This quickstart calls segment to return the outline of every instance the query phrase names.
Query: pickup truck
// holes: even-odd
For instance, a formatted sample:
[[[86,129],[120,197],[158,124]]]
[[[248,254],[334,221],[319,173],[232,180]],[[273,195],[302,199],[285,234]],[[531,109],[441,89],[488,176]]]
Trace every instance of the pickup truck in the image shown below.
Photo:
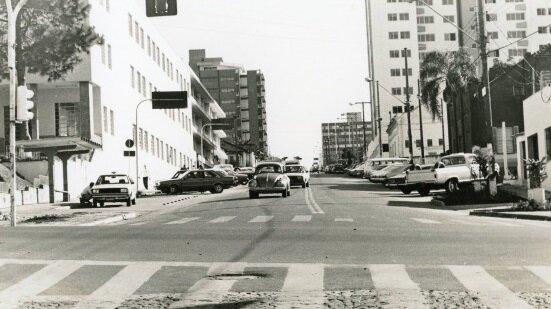
[[[458,153],[442,157],[440,161],[435,164],[431,170],[423,170],[407,171],[405,184],[399,187],[404,194],[408,194],[415,189],[420,195],[425,196],[429,194],[431,190],[444,188],[448,193],[454,193],[459,191],[460,186],[470,183],[474,180],[482,178],[476,159],[476,155],[469,153]]]

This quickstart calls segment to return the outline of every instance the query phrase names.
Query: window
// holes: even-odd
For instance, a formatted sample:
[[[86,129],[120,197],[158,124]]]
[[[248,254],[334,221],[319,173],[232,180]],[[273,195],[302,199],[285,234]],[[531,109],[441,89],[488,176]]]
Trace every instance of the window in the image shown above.
[[[407,74],[408,76],[412,76],[412,68],[408,68]],[[406,76],[406,70],[404,69],[402,69],[402,75],[405,76]]]
[[[390,70],[391,72],[391,76],[396,77],[396,76],[400,76],[400,69],[392,69]]]
[[[486,21],[497,21],[497,14],[486,14]]]
[[[417,23],[420,24],[430,24],[434,23],[434,17],[432,16],[418,16],[417,19]]]
[[[451,15],[447,15],[449,16],[445,16],[445,18],[443,18],[443,22],[446,23],[455,23],[455,16]]]
[[[143,140],[144,142],[143,137],[143,129],[141,128],[139,128],[139,134],[138,138],[139,144],[139,148],[143,150],[144,149]]]
[[[403,39],[409,39],[410,37],[410,32],[408,31],[404,31],[400,32],[400,38]]]
[[[551,160],[551,127],[545,129],[545,133],[546,151],[546,155],[548,160]]]
[[[115,133],[115,124],[114,111],[112,110],[110,110],[110,131],[111,135],[114,135]]]
[[[55,103],[55,132],[56,136],[61,136],[65,137],[72,136],[78,136],[80,132],[79,131],[80,124],[79,121],[79,107],[78,103]]]
[[[135,88],[135,80],[134,76],[135,74],[135,70],[133,66],[130,66],[130,71],[131,87],[134,88]]]
[[[151,55],[154,61],[155,61],[156,57],[156,43],[154,42],[152,42],[152,51]]]
[[[140,44],[142,49],[144,49],[145,48],[144,43],[145,43],[144,40],[144,33],[143,28],[140,27]]]
[[[388,15],[388,21],[396,21],[397,19],[398,18],[396,13],[391,13],[389,14]]]
[[[112,69],[112,48],[110,44],[108,44],[107,47],[107,60],[108,68],[111,69]]]
[[[427,141],[427,145],[428,147],[432,147],[433,145],[433,140],[432,139],[428,139]]]
[[[104,44],[106,43],[102,44],[100,48],[101,48],[101,60],[102,64],[106,64],[106,44]]]
[[[152,155],[155,156],[155,138],[152,134],[151,137],[151,142],[150,147]]]
[[[409,148],[409,140],[405,140],[405,148]]]
[[[139,26],[138,22],[135,22],[134,25],[134,30],[135,40],[138,45],[140,41],[139,30]]]
[[[442,139],[437,140],[439,141],[438,144],[439,142],[439,146],[443,146],[444,142],[444,140]]]
[[[133,20],[132,15],[128,14],[128,31],[130,36],[132,37],[133,35]]]
[[[418,37],[418,41],[421,42],[435,41],[435,35],[433,34],[419,34]]]
[[[544,27],[538,27],[538,33],[543,34],[548,33],[548,28],[550,27],[546,26],[542,26]]]
[[[507,33],[507,37],[511,39],[511,38],[515,39],[524,38],[526,37],[526,31],[508,31]]]
[[[516,96],[525,96],[525,89],[523,85],[515,84],[513,87],[513,95]]]
[[[164,145],[163,141],[160,141],[160,157],[163,161],[165,158]]]
[[[108,110],[106,106],[103,106],[103,122],[104,132],[108,132],[108,119]]]
[[[167,144],[165,144],[166,150],[166,161],[169,162],[170,162],[170,158],[169,145]]]
[[[156,61],[159,66],[160,66],[160,50],[158,46],[156,49]]]
[[[400,56],[400,51],[398,50],[391,50],[390,52],[389,50],[390,58],[399,58]]]
[[[491,39],[498,39],[498,32],[488,32],[487,35],[488,33],[488,38]]]
[[[547,10],[544,8],[537,8],[537,15],[545,15],[547,14]]]
[[[147,35],[147,48],[148,56],[151,56],[151,39],[149,35]]]
[[[162,143],[157,137],[156,140],[156,149],[157,157],[161,157],[162,149]]]
[[[403,112],[403,107],[401,106],[393,106],[392,109],[394,114],[401,113]]]
[[[444,35],[444,39],[447,41],[456,41],[456,33],[445,33]]]
[[[416,140],[415,143],[416,147],[419,148],[421,147],[421,140]]]
[[[401,88],[397,87],[398,88],[392,88],[391,91],[393,95],[401,95]]]
[[[525,15],[524,13],[520,13],[516,12],[518,13],[507,13],[506,16],[506,20],[525,20]]]
[[[137,75],[137,89],[140,94],[142,92],[141,87],[141,74],[138,70]]]
[[[496,3],[496,0],[485,0],[485,3],[494,4]]]
[[[413,93],[413,87],[409,87],[409,94],[412,95]],[[405,95],[407,92],[407,90],[404,86],[403,91]],[[412,107],[413,109],[413,104]]]
[[[148,132],[144,130],[144,148],[146,152],[149,152],[149,141]]]
[[[146,85],[145,76],[142,75],[142,80],[141,78],[142,84],[142,93],[145,98],[146,94]]]
[[[411,50],[409,49],[407,49],[407,56],[408,58],[411,57]],[[401,50],[401,57],[404,57],[404,50]]]
[[[399,35],[398,37],[398,32],[389,32],[389,38],[390,40],[397,39],[398,39]]]
[[[399,15],[399,19],[401,20],[405,20],[405,21],[409,20],[409,14],[407,13],[400,13]]]
[[[106,11],[109,12],[110,12],[110,0],[106,0],[105,5]]]
[[[442,4],[445,5],[452,5],[454,4],[454,0],[442,0]]]
[[[508,49],[509,57],[522,57],[526,54],[527,50],[525,49]]]
[[[166,72],[166,66],[165,59],[165,55],[166,54],[162,53],[162,68],[163,72]]]

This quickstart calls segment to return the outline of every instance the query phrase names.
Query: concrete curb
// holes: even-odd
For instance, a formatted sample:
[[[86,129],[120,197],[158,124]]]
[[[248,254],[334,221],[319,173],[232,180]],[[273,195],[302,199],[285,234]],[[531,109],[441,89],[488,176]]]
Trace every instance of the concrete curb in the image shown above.
[[[530,220],[547,221],[551,221],[551,216],[540,215],[522,214],[516,214],[511,212],[489,211],[472,211],[468,214],[472,216],[493,217],[503,218],[520,219]]]
[[[477,204],[467,204],[451,205],[447,205],[444,201],[437,199],[433,198],[432,200],[431,198],[430,204],[439,207],[443,207],[444,209],[453,210],[470,210],[483,209],[501,207],[512,207],[514,203],[499,203]]]
[[[120,215],[109,217],[104,219],[98,220],[91,222],[78,225],[79,226],[94,226],[108,224],[126,220],[136,218],[138,213],[132,212],[128,213],[125,213]]]

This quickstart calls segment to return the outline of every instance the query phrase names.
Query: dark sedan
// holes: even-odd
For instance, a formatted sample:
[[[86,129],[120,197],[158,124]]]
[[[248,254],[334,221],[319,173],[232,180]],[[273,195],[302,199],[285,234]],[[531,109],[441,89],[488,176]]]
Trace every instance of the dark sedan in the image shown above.
[[[179,171],[170,179],[157,182],[155,186],[159,190],[164,193],[171,194],[177,194],[183,192],[190,192],[197,191],[202,192],[209,191],[213,193],[220,193],[225,189],[232,187],[236,179],[231,176],[225,176],[213,170],[193,170],[189,171]]]

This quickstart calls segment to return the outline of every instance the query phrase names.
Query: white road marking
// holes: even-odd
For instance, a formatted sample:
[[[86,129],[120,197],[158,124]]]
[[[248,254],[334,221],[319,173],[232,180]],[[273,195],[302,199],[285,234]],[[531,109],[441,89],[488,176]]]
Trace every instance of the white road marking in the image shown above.
[[[233,285],[238,280],[217,280],[209,276],[198,281],[191,287],[180,301],[175,302],[170,305],[170,308],[183,308],[189,306],[196,306],[210,304],[220,304]],[[236,273],[242,273],[247,264],[245,263],[214,263],[209,269],[207,274],[211,276],[219,274]]]
[[[130,296],[153,275],[160,269],[161,265],[157,263],[149,262],[139,262],[137,263],[132,263],[124,268],[103,285],[97,289],[76,305],[73,309],[100,308],[115,308],[121,304],[124,300]]]
[[[208,221],[210,223],[223,223],[228,222],[236,218],[236,216],[222,216],[215,219]]]
[[[58,261],[48,265],[15,284],[5,289],[0,292],[0,308],[5,309],[15,308],[19,307],[20,303],[40,293],[58,282],[72,273],[83,265],[82,263],[75,261]]]
[[[317,212],[315,208],[313,207],[308,194],[308,190],[306,189],[305,188],[304,193],[306,204],[308,208],[312,214],[316,214]]]
[[[454,219],[450,219],[449,221],[460,224],[476,226],[479,226],[484,225],[483,223],[471,221],[471,220]]]
[[[533,266],[529,267],[525,267],[548,284],[551,285],[551,267],[547,266]]]
[[[179,224],[183,224],[194,221],[200,219],[200,217],[188,217],[183,219],[172,221],[164,224],[170,225]]]
[[[295,215],[291,221],[294,222],[307,222],[311,221],[312,217],[311,215]]]
[[[335,218],[334,221],[337,222],[354,222],[354,219],[350,218]]]
[[[412,220],[425,224],[441,224],[441,222],[434,220],[422,218],[409,218]]]
[[[291,264],[288,269],[287,275],[284,282],[278,302],[277,308],[322,308],[324,300],[323,286],[324,278],[324,266],[321,264],[311,264],[307,265],[301,264]]]
[[[148,222],[144,221],[142,222],[140,222],[128,224],[128,225],[133,226],[137,226],[144,225]]]
[[[387,303],[389,308],[428,308],[425,303],[425,299],[421,293],[420,289],[416,283],[411,280],[406,270],[404,265],[370,265],[369,268],[374,285],[378,292],[379,299]]]
[[[501,283],[489,274],[480,266],[448,266],[453,275],[469,290],[477,293],[483,303],[492,308],[514,309],[531,308],[528,304],[518,297]]]
[[[247,222],[254,223],[263,223],[271,221],[274,217],[275,216],[258,216]]]
[[[325,213],[317,203],[314,198],[312,190],[308,187],[306,190],[308,194],[313,207],[316,211],[317,214],[325,214]]]

